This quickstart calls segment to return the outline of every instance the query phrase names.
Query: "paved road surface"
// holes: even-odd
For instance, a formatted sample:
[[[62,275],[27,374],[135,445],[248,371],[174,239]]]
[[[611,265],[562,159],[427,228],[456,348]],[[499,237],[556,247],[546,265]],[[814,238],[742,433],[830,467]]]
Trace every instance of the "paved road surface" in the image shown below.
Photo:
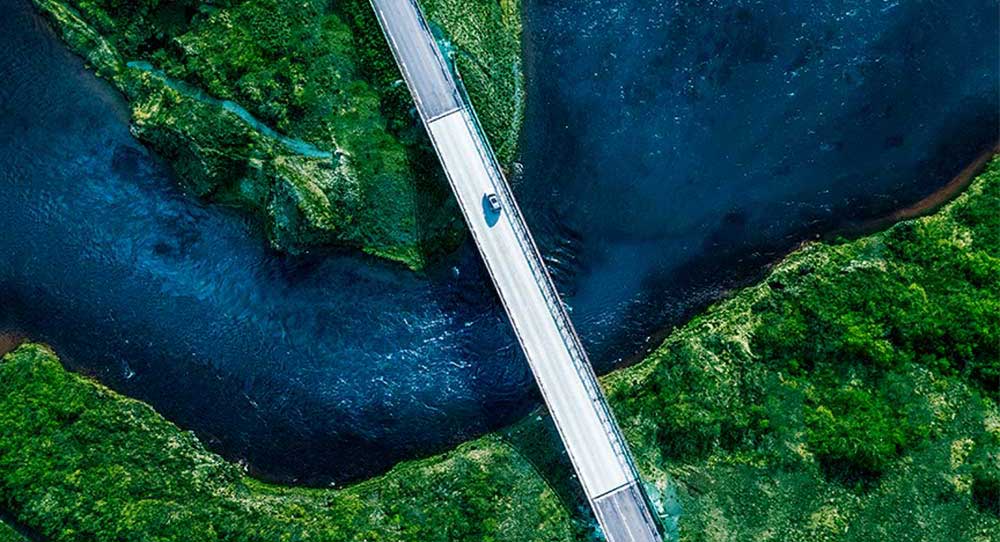
[[[450,71],[441,56],[418,6],[410,0],[383,0],[372,3],[380,15],[379,20],[390,43],[408,85],[421,113],[426,120],[434,119],[464,106],[463,102]]]
[[[609,542],[657,542],[661,540],[624,441],[608,409],[596,379],[507,184],[469,106],[465,104],[448,67],[430,33],[418,6],[411,0],[371,0],[412,94],[473,236],[504,305],[579,478]],[[496,194],[502,206],[499,216],[493,215],[483,201],[488,194]]]

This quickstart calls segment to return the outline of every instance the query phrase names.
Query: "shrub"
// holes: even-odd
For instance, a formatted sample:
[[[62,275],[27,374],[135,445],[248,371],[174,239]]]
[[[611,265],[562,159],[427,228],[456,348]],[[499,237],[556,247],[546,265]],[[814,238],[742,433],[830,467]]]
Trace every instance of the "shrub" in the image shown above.
[[[877,476],[884,472],[901,451],[906,439],[901,420],[894,415],[892,407],[880,396],[864,389],[849,386],[828,392],[822,399],[807,406],[804,417],[808,429],[807,440],[809,447],[831,474],[850,479],[860,476]]]

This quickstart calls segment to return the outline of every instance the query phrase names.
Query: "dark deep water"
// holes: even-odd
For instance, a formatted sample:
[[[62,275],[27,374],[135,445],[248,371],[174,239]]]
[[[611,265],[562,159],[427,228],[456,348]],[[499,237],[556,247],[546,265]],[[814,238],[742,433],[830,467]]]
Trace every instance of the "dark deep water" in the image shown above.
[[[427,453],[515,420],[534,404],[533,383],[477,258],[470,246],[423,278],[367,258],[337,252],[290,259],[268,251],[253,224],[230,210],[201,204],[177,190],[167,168],[129,135],[125,105],[109,86],[90,75],[22,0],[0,0],[0,190],[0,332],[11,329],[53,344],[69,366],[144,400],[230,458],[241,458],[267,476],[319,483],[368,475],[407,457]],[[914,202],[940,186],[998,137],[998,3],[994,0],[899,2],[620,2],[539,0],[525,5],[530,100],[525,138],[524,174],[515,189],[595,363],[603,369],[643,348],[647,337],[747,279],[801,240]]]

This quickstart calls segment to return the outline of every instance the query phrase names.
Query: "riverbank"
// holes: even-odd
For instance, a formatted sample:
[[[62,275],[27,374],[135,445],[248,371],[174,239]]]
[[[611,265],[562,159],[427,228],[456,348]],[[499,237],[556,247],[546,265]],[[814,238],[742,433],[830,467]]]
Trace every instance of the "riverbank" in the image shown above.
[[[273,247],[297,253],[319,245],[350,246],[421,270],[431,260],[455,249],[464,237],[464,227],[427,140],[412,113],[411,101],[367,2],[351,1],[335,5],[315,0],[293,7],[280,2],[238,2],[219,8],[190,2],[122,7],[104,1],[34,0],[72,49],[85,58],[95,72],[113,83],[130,102],[133,133],[172,165],[182,185],[207,200],[242,208],[259,218]],[[508,164],[514,159],[524,108],[519,2],[439,0],[425,6],[444,46],[454,52],[470,93],[501,160]]]
[[[942,187],[919,201],[907,207],[895,211],[886,216],[871,220],[852,228],[848,228],[828,235],[827,238],[831,239],[837,236],[845,235],[854,237],[873,233],[889,227],[898,222],[921,217],[933,213],[958,196],[971,185],[973,181],[990,163],[1000,151],[1000,142],[983,151],[980,155]]]
[[[1000,143],[985,150],[940,188],[913,204],[885,215],[854,225],[848,225],[812,239],[803,241],[775,258],[775,263],[761,269],[758,277],[749,279],[745,282],[744,286],[760,281],[779,263],[790,254],[794,253],[819,240],[827,242],[836,242],[842,239],[853,239],[878,233],[902,221],[920,218],[934,213],[963,193],[972,183],[990,164],[996,155],[1000,154]],[[639,363],[645,359],[676,330],[676,326],[670,326],[652,333],[648,342],[651,346],[622,358],[617,367],[630,367]],[[722,300],[728,297],[724,292],[719,295]]]
[[[25,341],[24,337],[15,333],[10,333],[0,332],[0,356],[2,356],[13,350]]]
[[[607,377],[608,393],[647,480],[673,480],[682,510],[682,539],[760,539],[779,532],[783,540],[878,540],[890,533],[902,540],[976,540],[1000,526],[997,455],[1000,450],[1000,428],[996,424],[1000,365],[997,290],[1000,285],[1000,221],[995,212],[1000,204],[1000,162],[993,157],[964,193],[932,215],[896,224],[888,230],[850,241],[806,244],[781,261],[761,283],[715,305],[675,332],[643,363]]]
[[[1000,375],[996,292],[1000,286],[1000,217],[1000,161],[994,160],[963,194],[933,215],[897,224],[886,231],[852,241],[808,244],[777,265],[764,281],[718,303],[675,332],[645,362],[603,378],[608,395],[655,500],[680,513],[681,540],[883,540],[890,532],[897,539],[979,541],[1000,528],[1000,435],[997,382]],[[0,470],[0,496],[16,519],[56,541],[91,539],[103,533],[157,533],[164,541],[229,537],[234,540],[271,540],[306,536],[314,540],[579,540],[592,534],[591,520],[577,505],[573,482],[557,441],[543,418],[530,418],[505,432],[475,440],[443,455],[399,465],[388,474],[345,489],[297,489],[261,484],[205,449],[196,438],[162,419],[150,408],[64,370],[46,348],[27,345],[6,356],[0,367],[0,455],[11,468]]]
[[[194,435],[180,430],[142,403],[121,396],[96,383],[65,371],[52,352],[39,345],[25,345],[5,357],[0,367],[0,424],[4,429],[0,438],[0,453],[7,467],[0,470],[2,501],[19,521],[36,529],[51,541],[94,539],[113,533],[128,539],[143,535],[165,540],[315,540],[418,541],[491,540],[572,540],[569,520],[552,491],[513,450],[494,437],[480,439],[441,456],[402,464],[386,475],[342,490],[321,490],[272,486],[248,478],[242,469],[207,451]]]

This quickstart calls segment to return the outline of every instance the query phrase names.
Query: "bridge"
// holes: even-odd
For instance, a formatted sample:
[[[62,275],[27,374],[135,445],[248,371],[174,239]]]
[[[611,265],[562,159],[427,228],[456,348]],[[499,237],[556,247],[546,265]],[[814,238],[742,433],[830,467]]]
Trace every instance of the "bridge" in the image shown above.
[[[416,0],[371,0],[375,13],[409,89],[467,223],[510,320],[585,493],[609,542],[658,542],[662,539],[625,441],[607,405],[592,368],[485,135],[430,30]],[[500,210],[489,199],[494,194]]]

